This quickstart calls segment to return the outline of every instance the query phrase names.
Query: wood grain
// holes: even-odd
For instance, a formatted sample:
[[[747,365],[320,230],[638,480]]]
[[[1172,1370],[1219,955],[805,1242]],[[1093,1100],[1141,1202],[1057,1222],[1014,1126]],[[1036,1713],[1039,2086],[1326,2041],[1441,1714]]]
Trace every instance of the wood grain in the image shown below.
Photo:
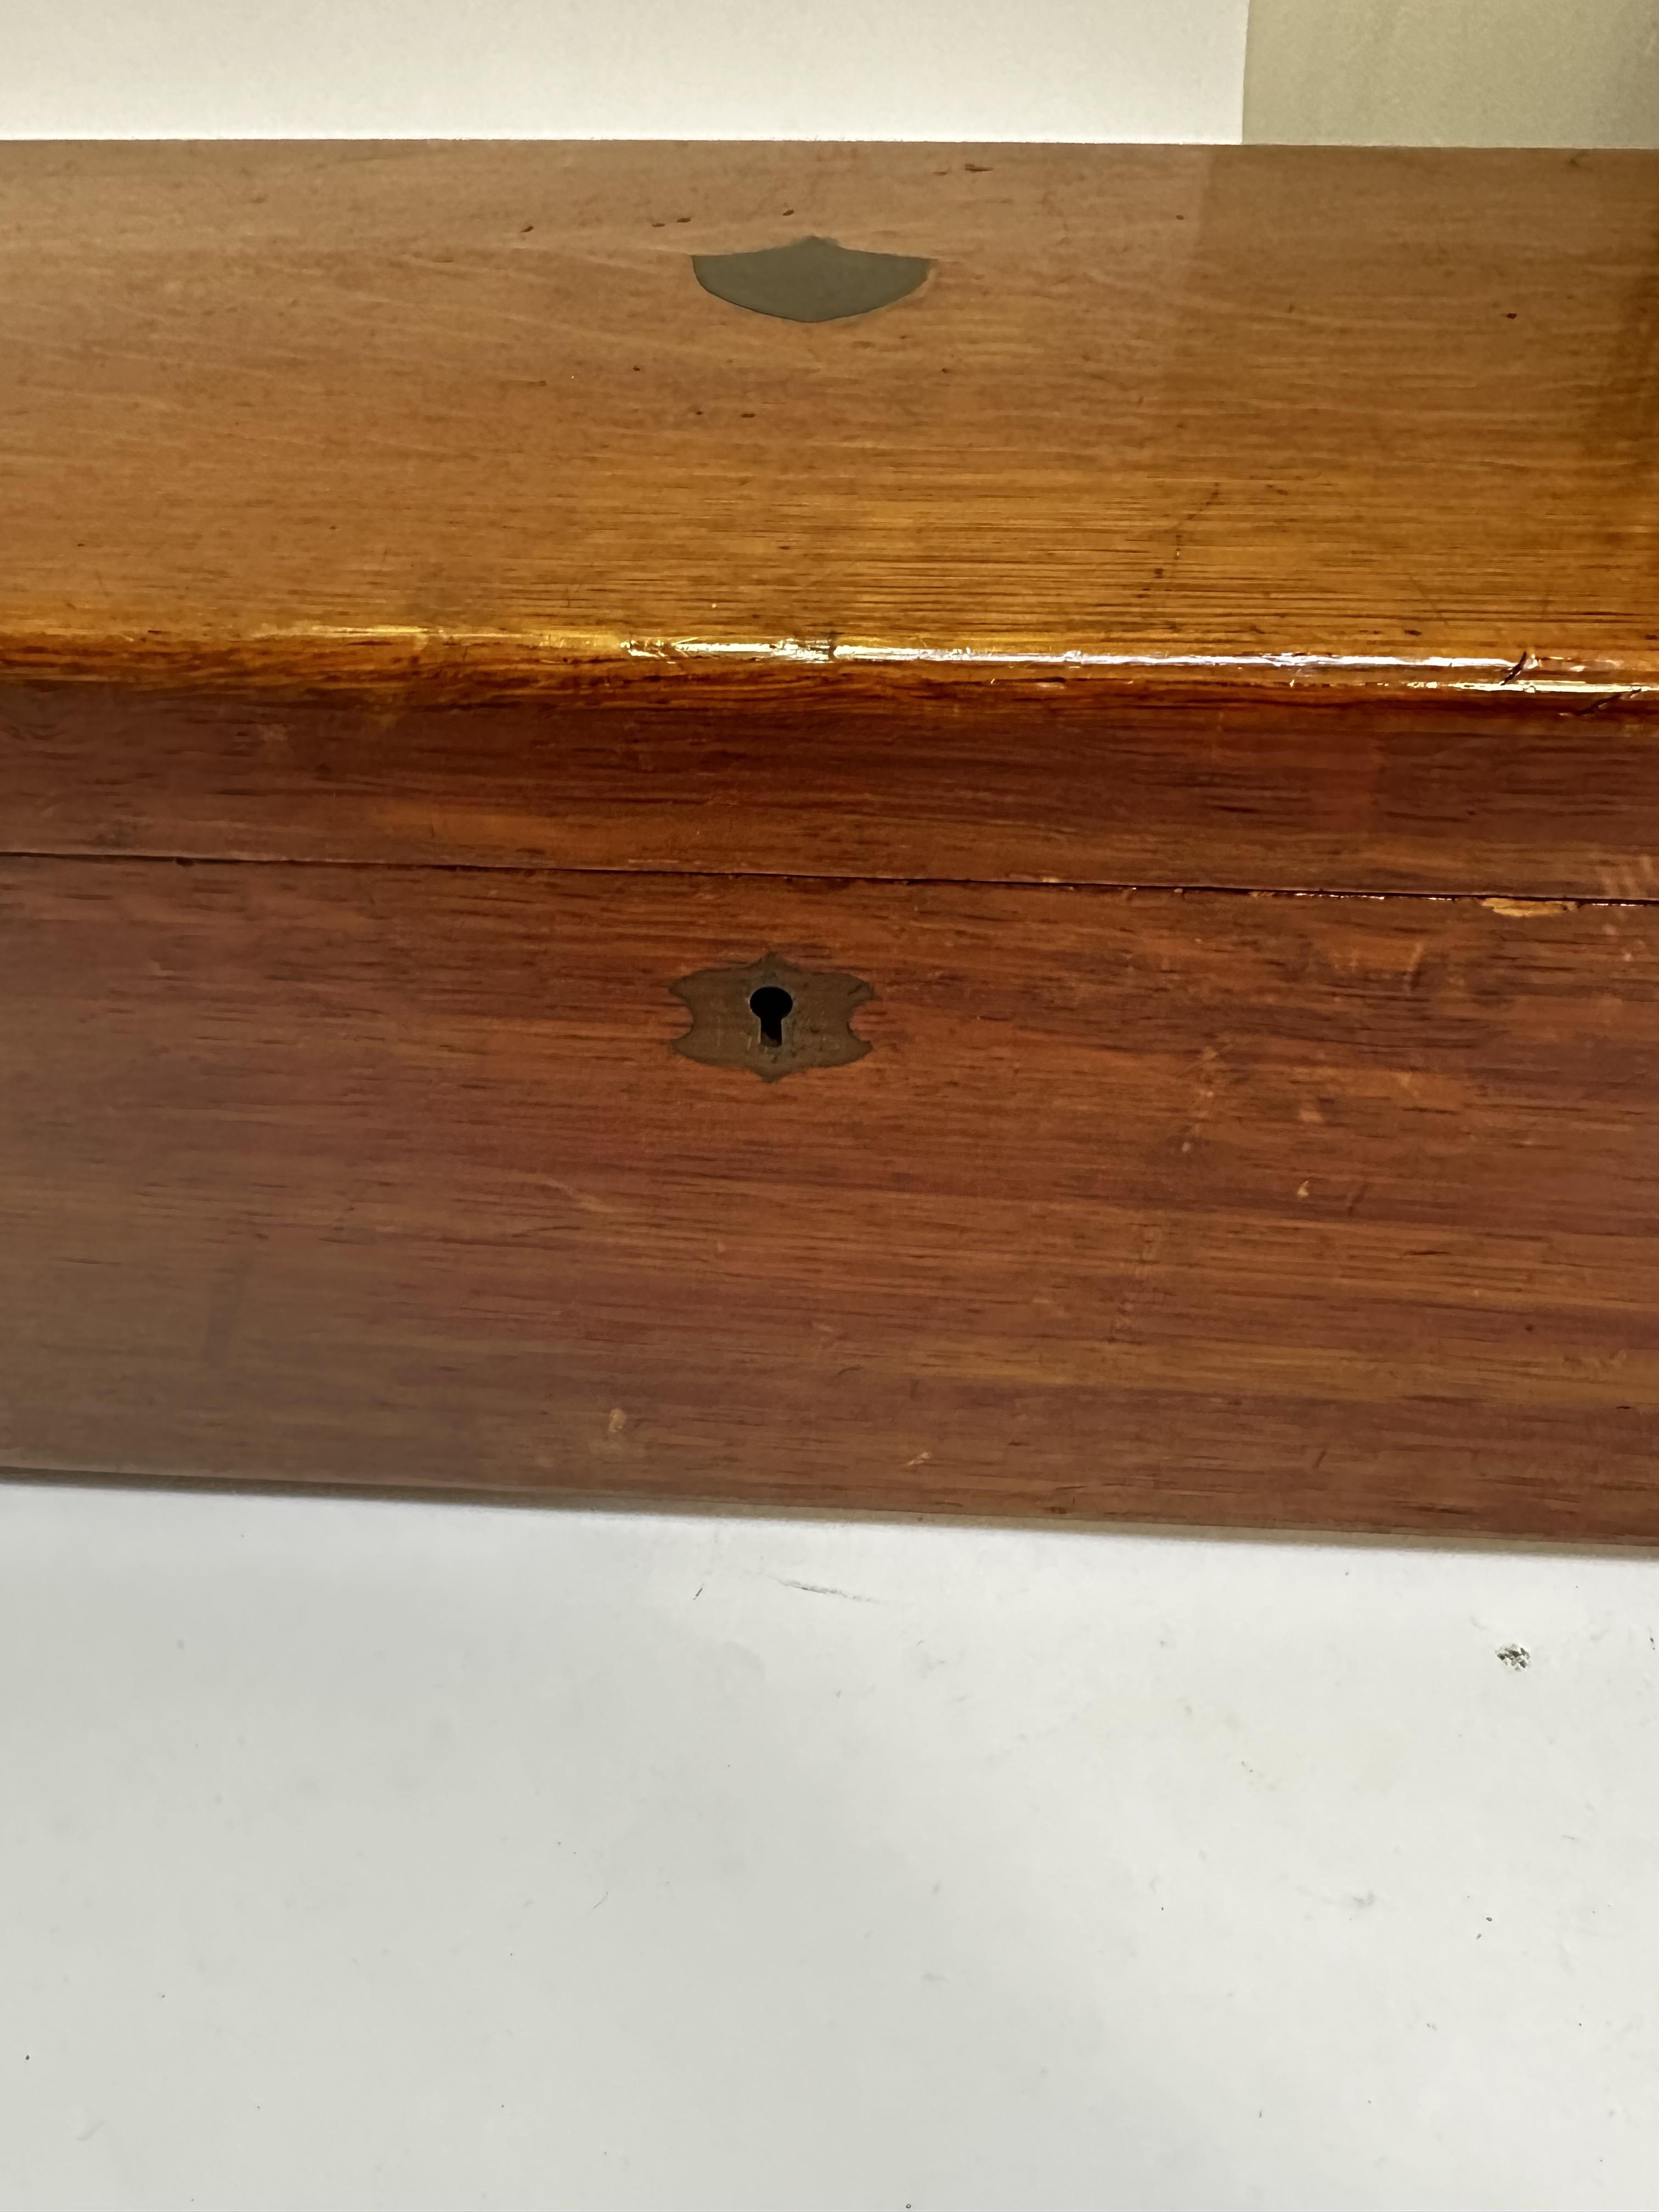
[[[1659,1538],[1659,1168],[1651,1110],[1659,1066],[1659,908],[1380,899],[17,859],[1,866],[0,1458],[13,1468],[908,1510],[1646,1540]],[[673,978],[767,949],[869,978],[866,1059],[769,1085],[678,1057]]]
[[[0,667],[138,681],[371,684],[404,696],[438,665],[486,692],[637,661],[872,665],[949,684],[997,670],[1048,669],[1090,689],[1170,676],[1183,684],[1376,679],[1394,689],[1650,690],[1659,680],[1654,431],[1659,407],[1659,155],[1279,149],[282,144],[0,147]],[[690,255],[775,244],[811,231],[936,263],[922,290],[875,316],[808,327],[743,313],[698,288]]]
[[[0,155],[0,1467],[69,1474],[1659,1542],[1659,156],[1196,149],[17,144]],[[766,953],[871,982],[865,1058],[766,1084],[677,1054],[675,981]],[[807,325],[744,313],[698,285],[690,259],[812,234],[932,263],[921,288],[873,315]]]
[[[1332,691],[1321,699],[1081,700],[1039,689],[929,697],[876,673],[775,672],[722,684],[659,675],[509,702],[380,702],[338,696],[73,684],[0,685],[0,850],[24,852],[860,877],[1636,898],[1659,896],[1659,714],[1510,695],[1395,702]]]

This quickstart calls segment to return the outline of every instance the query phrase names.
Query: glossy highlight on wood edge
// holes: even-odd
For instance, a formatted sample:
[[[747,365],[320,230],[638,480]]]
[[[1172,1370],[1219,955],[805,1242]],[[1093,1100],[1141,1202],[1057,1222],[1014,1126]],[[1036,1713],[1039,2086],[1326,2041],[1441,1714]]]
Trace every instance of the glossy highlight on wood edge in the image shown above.
[[[0,637],[0,680],[98,684],[116,681],[137,689],[199,688],[205,693],[276,690],[373,699],[403,690],[435,702],[481,703],[532,697],[556,705],[568,699],[646,695],[666,681],[689,696],[701,690],[762,706],[829,681],[852,699],[981,697],[994,686],[1006,697],[1042,697],[1057,690],[1098,699],[1187,703],[1309,692],[1364,704],[1382,698],[1538,698],[1594,709],[1617,703],[1659,707],[1659,654],[1593,663],[1528,654],[1441,659],[1286,653],[1144,654],[904,647],[854,639],[708,640],[408,629],[256,632],[186,637],[40,631]]]

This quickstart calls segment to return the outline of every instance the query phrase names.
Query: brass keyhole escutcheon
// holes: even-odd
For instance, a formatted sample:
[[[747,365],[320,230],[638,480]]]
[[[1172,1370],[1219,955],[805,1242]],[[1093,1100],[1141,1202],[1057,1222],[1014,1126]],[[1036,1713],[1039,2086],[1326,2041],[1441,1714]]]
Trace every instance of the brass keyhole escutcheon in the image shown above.
[[[748,1070],[769,1083],[803,1071],[843,1066],[864,1057],[872,1048],[850,1027],[852,1013],[875,995],[869,983],[843,971],[808,971],[769,951],[742,966],[700,969],[668,987],[692,1014],[691,1026],[673,1042],[674,1051],[704,1066]]]

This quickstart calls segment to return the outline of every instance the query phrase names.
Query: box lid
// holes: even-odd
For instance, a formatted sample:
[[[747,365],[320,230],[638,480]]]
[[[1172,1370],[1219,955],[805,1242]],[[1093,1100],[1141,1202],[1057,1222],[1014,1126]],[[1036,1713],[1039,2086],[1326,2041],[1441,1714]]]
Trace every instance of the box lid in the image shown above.
[[[226,144],[0,148],[1,653],[10,668],[76,671],[229,659],[244,675],[373,677],[450,660],[481,686],[538,684],[634,662],[1061,674],[1094,683],[1380,680],[1395,686],[1645,690],[1658,684],[1659,156],[1632,155],[935,145]],[[733,305],[700,283],[693,258],[753,252],[811,237],[927,264],[926,280],[873,312],[800,322]]]
[[[283,143],[0,146],[0,848],[1624,897],[1659,889],[1659,155],[1260,149]]]

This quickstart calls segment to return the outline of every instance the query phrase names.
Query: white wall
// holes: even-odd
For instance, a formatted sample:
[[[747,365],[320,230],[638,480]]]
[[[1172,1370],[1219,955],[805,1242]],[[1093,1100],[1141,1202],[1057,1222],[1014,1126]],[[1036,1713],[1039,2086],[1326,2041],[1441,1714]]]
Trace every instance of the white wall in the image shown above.
[[[1651,0],[1251,0],[1245,94],[1245,137],[1254,141],[1461,145],[1659,147],[1659,10]]]
[[[1659,146],[1659,15],[1650,0],[841,0],[836,8],[780,4],[780,0],[494,0],[459,7],[451,0],[1,0],[0,137],[287,136],[880,137],[985,139],[1340,142]]]
[[[811,7],[776,0],[0,0],[5,34],[0,55],[0,136],[448,136],[1237,140],[1240,133],[1247,0],[842,0]]]

